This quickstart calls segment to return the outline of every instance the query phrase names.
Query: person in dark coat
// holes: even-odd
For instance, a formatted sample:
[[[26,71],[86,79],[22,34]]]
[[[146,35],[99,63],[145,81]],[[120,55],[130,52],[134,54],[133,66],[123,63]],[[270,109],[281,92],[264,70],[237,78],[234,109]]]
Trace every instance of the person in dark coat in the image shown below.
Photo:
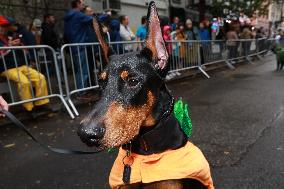
[[[60,48],[59,43],[58,35],[54,28],[55,24],[55,19],[54,15],[50,14],[46,14],[45,16],[44,14],[44,21],[42,25],[42,31],[41,40],[42,44],[47,45],[51,47],[56,50],[58,50]]]
[[[51,47],[56,51],[58,52],[60,51],[60,47],[59,38],[57,33],[55,29],[55,23],[56,21],[54,15],[50,14],[45,14],[44,16],[44,20],[41,27],[42,29],[41,40],[41,44],[50,46]],[[47,61],[53,63],[48,65],[50,69],[49,72],[51,73],[55,73],[54,61],[54,57],[53,52],[47,49],[46,48],[45,53]],[[62,70],[62,65],[60,61],[60,59],[58,59],[58,62],[59,70]]]
[[[110,36],[110,41],[113,42],[118,42],[122,41],[120,34],[120,23],[118,19],[111,19],[110,24],[109,22],[109,26],[110,32],[109,30]],[[123,52],[122,45],[120,44],[113,44],[112,47],[114,51],[118,54],[122,54]]]

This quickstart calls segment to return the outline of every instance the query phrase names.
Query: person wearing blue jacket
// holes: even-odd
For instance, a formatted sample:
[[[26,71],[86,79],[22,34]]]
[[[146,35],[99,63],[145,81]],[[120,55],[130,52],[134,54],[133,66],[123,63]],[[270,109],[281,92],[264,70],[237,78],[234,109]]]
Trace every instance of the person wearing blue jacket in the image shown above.
[[[210,40],[210,36],[207,28],[205,28],[205,26],[203,22],[201,22],[199,26],[199,33],[198,31],[200,40]]]
[[[199,27],[198,36],[199,34],[199,40],[201,40],[200,52],[201,64],[204,64],[206,61],[206,57],[207,57],[206,55],[210,54],[210,49],[209,47],[210,43],[206,40],[210,40],[210,36],[209,32],[207,28],[205,28],[205,26],[204,22],[200,22]]]
[[[89,28],[91,24],[92,26],[93,21],[93,17],[85,14],[82,11],[84,4],[83,0],[71,0],[71,7],[73,8],[66,12],[64,19],[64,34],[65,42],[68,43],[84,43],[88,42],[89,32]],[[82,45],[80,48],[74,47],[72,50],[73,61],[75,69],[75,73],[76,83],[75,82],[76,89],[81,89],[88,86],[88,81],[89,77],[87,61],[87,56],[85,52],[85,49]]]
[[[113,42],[118,42],[122,41],[120,34],[120,23],[118,19],[111,19],[110,24],[109,22],[110,33],[109,31],[110,35],[110,41]],[[112,47],[114,51],[118,54],[122,54],[123,52],[122,44],[113,44]]]

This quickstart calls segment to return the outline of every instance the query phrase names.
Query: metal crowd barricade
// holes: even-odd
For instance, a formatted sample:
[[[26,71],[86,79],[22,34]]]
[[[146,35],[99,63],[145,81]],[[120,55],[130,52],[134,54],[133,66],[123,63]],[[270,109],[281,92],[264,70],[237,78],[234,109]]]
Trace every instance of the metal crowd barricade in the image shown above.
[[[185,41],[167,41],[166,43],[166,47],[168,50],[170,56],[169,61],[169,74],[179,74],[179,71],[182,71],[192,69],[199,69],[205,76],[209,78],[209,76],[203,69],[201,63],[201,59],[200,50],[201,46],[199,41],[193,41],[195,40],[189,41],[187,41],[183,40]]]
[[[60,54],[50,47],[44,45],[32,46],[0,47],[0,63],[3,67],[0,83],[0,94],[6,93],[9,95],[7,100],[10,106],[34,102],[44,99],[49,99],[56,97],[60,99],[70,116],[74,118],[73,111],[77,116],[79,114],[72,100],[72,95],[78,94],[98,87],[99,74],[105,66],[103,60],[102,51],[99,43],[82,43],[78,44],[67,44],[61,47]],[[274,39],[260,38],[260,39],[224,41],[226,40],[202,41],[166,41],[166,47],[170,55],[169,62],[169,74],[177,73],[191,69],[199,69],[207,78],[211,78],[204,70],[205,66],[217,63],[226,63],[229,68],[233,69],[234,60],[245,59],[249,61],[249,57],[261,55],[270,50],[275,41]],[[27,75],[31,97],[27,99],[19,98],[19,91],[23,90],[23,86],[18,83],[24,83],[18,74],[13,80],[8,76],[3,74],[3,71],[7,71],[10,67],[6,65],[12,61],[17,69],[23,66],[27,66]],[[113,53],[120,54],[137,51],[142,49],[146,46],[143,41],[132,41],[128,42],[111,42],[110,45],[112,47]],[[38,76],[44,75],[46,82],[47,94],[39,96],[32,86],[33,82],[29,73],[31,67],[40,73]],[[22,53],[22,60],[18,59],[19,55],[18,53]],[[62,88],[65,84],[65,89]]]
[[[225,62],[227,66],[231,69],[232,69],[236,68],[228,61],[227,60],[228,57],[227,52],[226,41],[224,40],[203,40],[205,41],[200,41],[200,47],[201,65],[204,66],[205,66],[217,63]]]
[[[203,73],[207,78],[211,78],[204,69],[207,66],[217,63],[225,63],[229,68],[234,69],[233,65],[235,60],[243,59],[247,59],[251,56],[255,56],[262,52],[267,51],[267,45],[261,46],[259,41],[263,40],[267,43],[267,39],[261,39],[257,40],[253,39],[251,40],[235,40],[229,41],[221,40],[199,41],[195,40],[189,41],[166,41],[166,47],[170,55],[169,62],[169,74],[177,74],[181,71],[192,69],[197,69]],[[99,87],[98,82],[100,72],[105,67],[102,54],[102,51],[99,43],[80,43],[76,44],[67,44],[61,47],[62,65],[66,94],[66,99],[77,116],[79,114],[73,102],[72,97],[74,95],[82,93],[89,90],[95,89]],[[123,41],[124,42],[112,42],[108,44],[112,47],[112,53],[121,54],[138,51],[145,47],[144,41],[131,41],[127,42]]]
[[[99,70],[102,70],[102,63],[103,61],[101,49],[99,43],[79,43],[75,44],[67,44],[63,45],[61,49],[62,63],[63,74],[65,86],[66,94],[66,99],[70,105],[74,112],[77,117],[79,114],[71,98],[72,95],[79,94],[92,89],[98,88],[98,77]]]
[[[269,50],[269,46],[268,48],[265,44],[268,39],[266,38],[262,38],[258,39],[245,39],[231,40],[227,40],[226,43],[227,56],[226,61],[230,62],[232,64],[237,63],[235,62],[241,59],[245,59],[247,62],[251,63],[251,61],[250,57],[255,56],[259,57],[260,54]]]
[[[55,51],[51,47],[44,45],[38,45],[36,46],[22,46],[0,47],[0,63],[3,69],[1,73],[2,82],[6,82],[9,90],[7,90],[8,96],[6,99],[10,106],[29,103],[37,104],[41,100],[46,99],[50,99],[56,97],[60,99],[72,119],[75,118],[71,110],[64,99],[61,80],[57,58],[55,55]],[[11,72],[13,68],[17,68],[12,74]],[[27,96],[31,96],[31,98],[27,98]],[[14,64],[12,66],[8,64]]]

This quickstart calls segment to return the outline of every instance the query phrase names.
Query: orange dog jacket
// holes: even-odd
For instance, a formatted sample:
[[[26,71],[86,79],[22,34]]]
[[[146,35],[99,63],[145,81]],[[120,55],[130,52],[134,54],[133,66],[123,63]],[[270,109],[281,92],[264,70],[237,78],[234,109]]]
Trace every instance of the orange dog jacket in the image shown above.
[[[188,143],[184,146],[175,150],[169,150],[162,153],[149,155],[141,155],[132,153],[128,161],[133,162],[131,168],[130,183],[148,183],[165,180],[174,179],[181,179],[186,178],[195,179],[199,181],[205,185],[209,189],[214,189],[213,182],[210,171],[210,168],[208,163],[200,149],[190,142],[186,142]],[[126,151],[120,148],[118,155],[115,161],[111,171],[109,179],[109,183],[112,189],[117,189],[124,184],[122,180],[124,167],[123,163],[123,159],[126,155]]]

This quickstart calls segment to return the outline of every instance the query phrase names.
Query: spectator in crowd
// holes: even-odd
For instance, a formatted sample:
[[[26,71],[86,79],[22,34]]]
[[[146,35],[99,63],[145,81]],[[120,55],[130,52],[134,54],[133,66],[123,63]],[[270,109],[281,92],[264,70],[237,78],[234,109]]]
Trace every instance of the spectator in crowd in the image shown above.
[[[137,41],[144,41],[146,38],[147,33],[146,28],[147,20],[147,16],[143,16],[141,19],[141,26],[139,26],[136,33]]]
[[[0,95],[0,109],[8,111],[9,109],[8,103],[6,102],[4,98]],[[1,117],[5,117],[5,115],[1,113],[0,115]]]
[[[175,69],[173,68],[173,64],[172,60],[173,60],[172,54],[173,50],[171,34],[171,26],[169,25],[164,25],[162,29],[163,39],[164,39],[166,43],[166,47],[169,54],[169,60],[166,69],[166,73],[169,70]],[[176,76],[176,73],[168,73],[166,76],[166,80],[172,79],[172,78]]]
[[[124,15],[123,15],[119,17],[120,21],[120,34],[122,41],[131,41],[135,40],[135,36],[131,29],[130,30],[129,24],[129,20],[128,16]],[[131,44],[127,44],[123,46],[125,47],[124,48],[125,52],[129,52],[129,51],[133,50],[133,45]]]
[[[168,41],[168,44],[167,42],[166,44],[167,49],[169,54],[173,53],[172,52],[172,46],[170,41],[172,40],[171,35],[171,27],[169,25],[165,25],[163,28],[163,38],[166,42]]]
[[[247,57],[249,55],[250,51],[250,47],[251,43],[250,39],[252,39],[252,33],[250,29],[250,26],[244,26],[242,31],[240,35],[240,39],[243,39],[242,43],[241,41],[243,50],[243,55]]]
[[[283,45],[282,45],[284,40],[283,39],[283,33],[284,33],[282,29],[278,29],[276,33],[275,39],[277,44],[278,44],[282,47],[284,47]]]
[[[35,89],[35,97],[40,97],[48,95],[48,91],[45,76],[36,70],[29,67],[29,63],[26,55],[27,51],[18,49],[20,50],[0,50],[1,59],[0,60],[0,75],[9,79],[17,83],[19,96],[20,96],[21,100],[27,100],[33,98],[31,90],[33,86]],[[6,34],[9,29],[9,24],[8,20],[3,17],[0,17],[0,47],[15,46],[21,46],[22,44],[18,34],[12,38],[7,36]],[[49,99],[42,99],[34,102],[24,103],[23,106],[27,111],[32,112],[34,106],[40,106],[45,105],[49,103]]]
[[[189,48],[187,50],[189,51],[189,55],[190,59],[189,61],[192,63],[197,63],[198,61],[198,56],[199,44],[194,42],[190,42],[193,40],[197,40],[199,39],[198,30],[196,27],[193,27],[193,23],[192,23],[191,19],[187,19],[186,22],[186,29],[185,31],[186,39],[191,41],[187,43]]]
[[[264,29],[265,28],[259,27],[261,28],[256,28],[255,34],[255,38],[257,41],[258,51],[262,51],[265,50],[265,42],[266,40],[262,38],[265,38],[266,36],[264,32],[263,33]]]
[[[93,8],[87,5],[81,10],[88,16],[93,16],[94,15],[94,11]]]
[[[95,59],[98,55],[99,51],[98,45],[94,45],[90,46],[87,46],[87,60],[90,76],[91,85],[95,85],[95,67],[96,67],[95,63],[99,61],[95,60]],[[93,25],[88,24],[86,28],[87,29],[87,33],[85,42],[88,43],[94,43],[98,42],[98,40],[94,30]],[[89,6],[85,6],[82,11],[85,15],[92,17],[94,16],[94,12],[93,8]],[[97,66],[99,66],[98,64]]]
[[[71,0],[71,7],[73,8],[66,12],[64,19],[64,37],[67,43],[83,43],[87,42],[88,38],[89,27],[92,26],[93,22],[93,17],[87,15],[82,12],[84,5],[84,1],[82,0]],[[87,57],[85,53],[85,48],[81,46],[82,47],[76,48],[72,48],[73,59],[75,70],[75,75],[76,79],[75,86],[77,89],[81,89],[88,86],[88,82],[89,76],[88,72]],[[78,95],[84,95],[84,93],[82,93]]]
[[[256,28],[255,30],[255,34],[254,38],[256,39],[260,39],[264,37],[265,37],[261,31],[261,28]]]
[[[37,45],[35,37],[32,32],[28,30],[25,26],[18,23],[17,23],[15,19],[11,17],[9,17],[5,18],[9,21],[8,29],[7,30],[7,36],[10,38],[14,38],[16,34],[21,40],[22,45],[30,46]],[[35,57],[35,53],[31,48],[27,54],[34,67],[34,65],[36,60]]]
[[[177,28],[180,21],[179,17],[175,16],[173,19],[173,24],[172,22],[171,27],[172,31],[175,31]]]
[[[212,33],[211,34],[210,39],[215,40],[216,40],[216,37],[219,32],[220,26],[219,27],[219,23],[217,19],[218,18],[213,18],[212,23],[209,25],[211,25],[210,29],[212,30],[208,32]]]
[[[60,46],[59,44],[59,40],[57,32],[56,33],[54,26],[55,28],[55,19],[54,15],[50,14],[45,14],[44,16],[44,20],[41,27],[42,27],[42,31],[41,40],[42,44],[47,45],[51,47],[56,50],[59,50]]]
[[[207,41],[210,40],[210,35],[208,30],[209,29],[205,27],[205,23],[204,22],[200,22],[199,26],[199,30],[198,35],[199,33],[199,39],[204,42],[201,42],[200,50],[201,64],[204,64],[207,56],[205,56],[211,54],[210,50],[212,50],[208,47],[210,47],[210,43]]]
[[[185,32],[187,41],[188,40],[198,40],[198,29],[195,27],[193,27],[193,23],[192,23],[191,19],[187,19],[186,22],[186,27]]]
[[[210,40],[210,36],[208,30],[205,26],[204,22],[200,22],[199,27],[199,36],[200,40]]]
[[[144,41],[146,38],[147,33],[146,28],[147,20],[147,16],[143,16],[141,19],[141,26],[138,27],[136,34],[137,41]],[[142,49],[142,44],[138,44],[140,49]]]
[[[110,32],[109,30],[110,36],[110,41],[113,42],[117,42],[121,41],[120,30],[120,23],[118,19],[111,19],[110,23],[109,24]],[[112,46],[114,50],[117,54],[122,54],[123,52],[122,45],[120,44],[113,44]]]
[[[212,23],[208,20],[210,19],[205,19],[203,22],[205,30],[206,29],[207,29],[209,36],[209,40],[213,39],[212,38]]]
[[[55,30],[55,19],[54,15],[50,14],[45,14],[43,18],[43,22],[41,27],[42,29],[41,40],[41,44],[51,46],[58,54],[60,50],[59,38],[56,31]],[[50,73],[54,74],[56,73],[55,69],[56,71],[54,60],[54,56],[52,51],[48,49],[45,49],[45,53],[47,61],[51,62],[53,64],[47,64],[46,67],[48,68],[49,72]],[[62,70],[62,65],[60,61],[60,59],[58,59],[58,62],[59,70]]]
[[[223,52],[225,46],[224,41],[226,38],[225,32],[225,28],[223,26],[219,26],[219,30],[216,36],[216,40],[217,40],[216,44],[218,44],[220,49],[219,57],[220,59],[224,58],[221,56],[223,56],[222,52]]]
[[[225,28],[223,26],[219,26],[219,28],[218,32],[216,36],[216,40],[225,40],[226,36],[225,35]]]
[[[13,34],[19,34],[21,38],[21,40],[25,45],[29,46],[33,45],[36,45],[36,41],[35,37],[32,32],[31,32],[24,26],[18,23],[17,23],[15,19],[10,17],[7,17],[8,22],[9,20],[8,31],[8,36],[11,36],[11,38]]]
[[[180,63],[179,67],[182,68],[184,63],[185,53],[185,43],[186,37],[184,28],[184,24],[183,23],[179,23],[179,24],[176,30],[176,36],[174,40],[176,40],[180,42],[178,43],[177,44],[175,51],[175,56],[179,57],[178,58],[179,63]]]
[[[106,10],[105,13],[106,14],[111,17],[112,15],[112,10],[108,9],[110,10]]]
[[[237,54],[237,49],[238,43],[234,40],[238,40],[238,36],[236,30],[236,26],[232,24],[232,25],[229,26],[229,30],[226,34],[227,44],[226,42],[227,46],[229,52],[228,57],[230,59],[236,58]],[[236,62],[232,60],[231,62],[234,63]]]
[[[85,42],[87,43],[91,43],[98,42],[98,40],[94,30],[93,25],[89,24],[86,27],[86,35]],[[93,17],[94,15],[94,10],[89,6],[85,6],[82,11],[84,14],[90,17]]]
[[[42,27],[41,29],[42,23],[40,19],[34,19],[30,26],[29,31],[31,31],[34,36],[35,36],[36,44],[36,45],[40,45],[41,43]]]

